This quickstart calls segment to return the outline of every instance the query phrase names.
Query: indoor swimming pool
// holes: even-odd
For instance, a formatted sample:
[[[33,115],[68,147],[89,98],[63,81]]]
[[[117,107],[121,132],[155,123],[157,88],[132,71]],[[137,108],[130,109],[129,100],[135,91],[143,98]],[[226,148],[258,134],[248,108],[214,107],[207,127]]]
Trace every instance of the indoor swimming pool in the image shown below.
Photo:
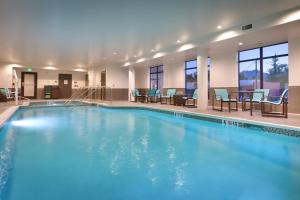
[[[27,108],[19,109],[14,115],[0,130],[0,200],[7,200],[61,200],[69,199],[76,200],[87,199],[91,200],[106,199],[112,200],[123,199],[161,199],[165,200],[190,199],[234,200],[239,199],[248,200],[253,199],[260,200],[300,200],[300,139],[277,134],[269,133],[259,130],[228,126],[217,123],[140,109],[114,109],[92,106],[74,106],[67,107]]]

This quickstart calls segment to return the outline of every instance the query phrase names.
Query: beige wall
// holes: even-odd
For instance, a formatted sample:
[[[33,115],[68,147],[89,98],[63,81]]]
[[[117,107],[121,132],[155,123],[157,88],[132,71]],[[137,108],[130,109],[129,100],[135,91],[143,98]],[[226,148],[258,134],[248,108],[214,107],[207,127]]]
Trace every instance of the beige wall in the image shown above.
[[[177,58],[179,59],[168,60],[164,60],[158,65],[162,64],[164,66],[163,69],[164,73],[163,71],[164,76],[163,77],[163,87],[166,88],[184,88],[185,86],[185,76],[184,65],[185,59],[183,58]],[[135,67],[135,84],[136,88],[149,88],[150,83],[149,70],[150,66],[148,67]]]
[[[129,84],[128,79],[128,69],[120,66],[108,66],[106,70],[106,85],[107,87],[116,88],[128,88]]]
[[[138,88],[149,88],[149,68],[145,67],[136,67],[135,70],[135,87]]]
[[[173,60],[165,62],[164,63],[164,88],[185,88],[185,69],[184,71],[185,65],[185,59],[181,58],[179,59]]]
[[[211,68],[210,79],[211,77],[210,87],[214,88],[215,87],[238,87],[238,67],[236,59],[236,51],[232,50],[233,51],[228,51],[216,52],[212,55],[210,55],[211,59]]]
[[[74,89],[82,87],[86,86],[85,85],[85,78],[86,72],[73,72],[69,71],[51,70],[33,69],[33,72],[37,72],[38,74],[38,88],[44,88],[44,85],[58,85],[58,74],[72,74],[72,88]],[[19,84],[21,81],[21,72],[26,70],[23,68],[16,68],[16,70],[19,80]]]
[[[298,37],[290,37],[288,41],[289,43],[289,86],[300,86],[300,36]]]
[[[4,64],[0,64],[0,88],[11,88],[12,86],[12,72],[13,70],[11,65]]]

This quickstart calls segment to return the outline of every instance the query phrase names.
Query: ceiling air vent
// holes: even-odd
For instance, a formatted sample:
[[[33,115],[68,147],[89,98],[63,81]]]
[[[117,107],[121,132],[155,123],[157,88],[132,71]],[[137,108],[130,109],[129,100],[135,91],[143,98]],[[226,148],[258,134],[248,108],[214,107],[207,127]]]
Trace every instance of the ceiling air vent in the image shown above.
[[[253,25],[252,27],[252,24],[250,24],[242,26],[242,30],[244,31],[247,30],[252,29]]]

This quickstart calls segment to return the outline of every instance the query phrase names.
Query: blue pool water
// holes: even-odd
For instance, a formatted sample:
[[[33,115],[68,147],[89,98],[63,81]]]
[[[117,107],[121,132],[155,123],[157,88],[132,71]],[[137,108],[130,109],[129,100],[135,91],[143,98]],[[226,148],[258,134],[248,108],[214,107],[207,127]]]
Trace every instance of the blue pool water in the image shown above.
[[[109,109],[90,106],[71,107],[34,108],[19,110],[14,116],[2,129],[0,133],[0,200],[80,200],[84,199],[95,200],[125,199],[158,200],[196,199],[211,200],[248,200],[252,199],[259,200],[300,200],[300,139],[242,128],[226,127],[220,124],[186,118],[177,118],[171,115],[142,110],[129,110]]]

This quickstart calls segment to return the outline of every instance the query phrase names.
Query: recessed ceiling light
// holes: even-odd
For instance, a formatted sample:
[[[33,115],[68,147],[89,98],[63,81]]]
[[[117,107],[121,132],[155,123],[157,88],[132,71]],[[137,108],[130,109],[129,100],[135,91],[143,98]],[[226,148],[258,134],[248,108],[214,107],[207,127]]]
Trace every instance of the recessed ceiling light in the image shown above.
[[[163,52],[160,52],[156,53],[153,57],[153,58],[157,58],[162,57],[166,55],[167,54]]]
[[[82,72],[86,72],[86,70],[82,69],[76,69],[73,71]]]
[[[117,52],[112,53],[115,55],[117,55]]]
[[[196,45],[189,43],[191,44],[185,44],[180,47],[177,51],[178,52],[180,52],[188,50],[196,47]]]
[[[44,67],[43,69],[50,70],[57,70],[57,68],[52,66],[46,66],[48,67]]]
[[[181,43],[181,40],[178,40],[175,42],[180,43]]]
[[[217,28],[218,29],[222,29],[222,26],[218,25]]]
[[[241,42],[239,42],[238,45],[241,46],[244,44]]]
[[[136,63],[140,63],[145,61],[145,59],[143,58],[141,58],[137,60]]]
[[[130,65],[131,63],[130,62],[126,62],[124,65],[124,67],[126,67]]]

